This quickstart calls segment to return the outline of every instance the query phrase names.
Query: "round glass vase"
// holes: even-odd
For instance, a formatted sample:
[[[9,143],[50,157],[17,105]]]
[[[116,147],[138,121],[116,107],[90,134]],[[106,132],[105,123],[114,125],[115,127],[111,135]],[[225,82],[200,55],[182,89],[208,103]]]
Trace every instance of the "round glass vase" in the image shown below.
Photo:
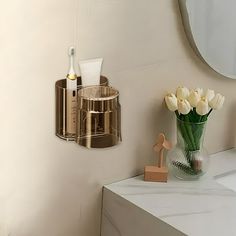
[[[184,180],[196,180],[207,172],[208,167],[209,163],[209,156],[207,150],[203,147],[204,137],[207,121],[195,123],[191,122],[184,121],[177,118],[177,144],[168,154],[167,161],[168,159],[168,166],[172,173],[178,178]]]

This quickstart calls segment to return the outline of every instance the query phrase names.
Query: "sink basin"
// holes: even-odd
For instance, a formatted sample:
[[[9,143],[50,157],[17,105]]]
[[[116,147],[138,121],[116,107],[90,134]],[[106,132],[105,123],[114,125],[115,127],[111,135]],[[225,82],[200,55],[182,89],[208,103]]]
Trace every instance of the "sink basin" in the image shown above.
[[[234,171],[227,172],[223,174],[216,176],[215,177],[216,182],[236,192],[236,170],[232,170]]]

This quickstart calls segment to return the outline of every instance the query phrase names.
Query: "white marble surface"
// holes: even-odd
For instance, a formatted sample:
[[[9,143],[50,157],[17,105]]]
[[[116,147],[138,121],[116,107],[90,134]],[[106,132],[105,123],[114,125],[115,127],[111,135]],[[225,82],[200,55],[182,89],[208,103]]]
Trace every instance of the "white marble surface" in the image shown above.
[[[202,236],[219,236],[223,235],[232,236],[236,236],[236,192],[225,187],[216,182],[215,177],[230,171],[236,170],[236,149],[230,150],[212,155],[210,167],[208,174],[198,181],[180,181],[170,176],[168,183],[163,183],[143,182],[143,176],[132,178],[108,185],[104,187],[103,204],[102,229],[102,236],[139,236],[143,235],[154,236],[162,235],[169,236],[185,235]]]

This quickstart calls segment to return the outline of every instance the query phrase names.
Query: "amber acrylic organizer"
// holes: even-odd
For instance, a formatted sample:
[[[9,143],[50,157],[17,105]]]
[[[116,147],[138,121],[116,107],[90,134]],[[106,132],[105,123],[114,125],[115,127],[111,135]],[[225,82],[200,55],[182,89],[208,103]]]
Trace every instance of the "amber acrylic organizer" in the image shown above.
[[[75,132],[71,133],[69,130],[67,118],[67,96],[68,92],[66,88],[66,79],[64,79],[57,81],[55,86],[56,92],[56,136],[67,141],[75,141],[80,145],[90,148],[102,148],[114,146],[121,141],[121,109],[119,101],[119,92],[115,89],[108,86],[108,79],[102,75],[100,78],[100,85],[81,87],[81,78],[78,76],[77,83],[77,90],[74,95],[77,97],[75,125]]]

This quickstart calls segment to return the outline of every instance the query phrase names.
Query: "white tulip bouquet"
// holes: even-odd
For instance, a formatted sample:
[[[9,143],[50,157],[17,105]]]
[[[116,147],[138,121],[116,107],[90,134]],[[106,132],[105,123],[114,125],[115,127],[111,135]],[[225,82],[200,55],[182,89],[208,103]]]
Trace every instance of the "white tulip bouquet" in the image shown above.
[[[170,93],[165,96],[165,101],[167,106],[170,111],[174,111],[179,119],[190,122],[199,122],[206,121],[212,110],[218,110],[223,106],[225,98],[220,93],[215,94],[214,90],[207,89],[206,93],[200,87],[190,91],[187,87],[178,87],[176,93],[177,94]]]
[[[169,110],[175,112],[177,119],[177,127],[181,137],[182,143],[181,145],[184,153],[185,161],[181,162],[178,160],[172,161],[173,165],[187,174],[193,175],[197,175],[201,174],[202,170],[202,163],[196,160],[196,152],[199,152],[202,143],[205,124],[213,110],[219,110],[223,106],[225,98],[220,93],[215,94],[213,90],[208,89],[204,92],[202,88],[198,88],[191,90],[185,87],[178,87],[176,91],[176,95],[172,93],[167,94],[165,97],[165,101],[167,106]]]

